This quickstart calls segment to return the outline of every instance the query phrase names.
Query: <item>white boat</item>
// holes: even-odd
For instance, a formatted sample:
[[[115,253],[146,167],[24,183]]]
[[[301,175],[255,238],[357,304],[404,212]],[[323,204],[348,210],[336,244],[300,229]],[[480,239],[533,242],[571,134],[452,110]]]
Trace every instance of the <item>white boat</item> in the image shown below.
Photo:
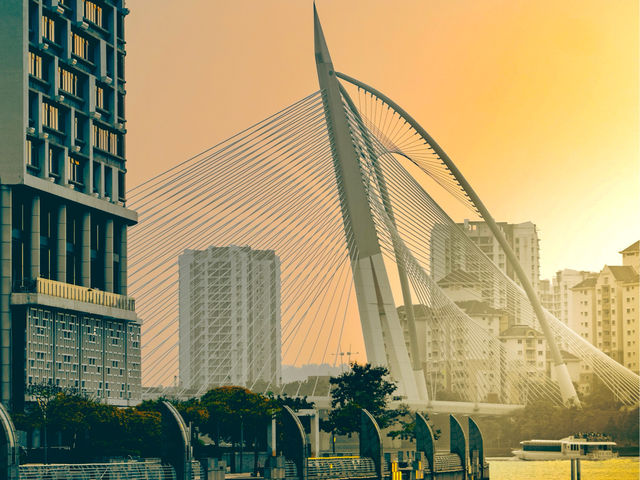
[[[615,442],[599,439],[572,436],[557,440],[541,440],[535,439],[520,442],[522,449],[513,451],[514,455],[523,460],[565,460],[574,459],[597,460],[604,460],[616,457],[618,455],[612,449],[616,444]]]

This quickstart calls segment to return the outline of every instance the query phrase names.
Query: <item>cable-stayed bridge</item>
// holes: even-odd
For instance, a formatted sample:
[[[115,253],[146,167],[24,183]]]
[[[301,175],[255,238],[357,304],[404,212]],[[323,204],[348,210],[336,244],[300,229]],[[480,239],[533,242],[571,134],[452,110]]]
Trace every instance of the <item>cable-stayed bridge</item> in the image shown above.
[[[243,245],[276,252],[281,262],[281,330],[283,362],[293,364],[330,362],[355,335],[363,336],[368,362],[387,366],[399,386],[399,393],[411,404],[424,405],[437,399],[443,385],[463,401],[477,403],[492,398],[505,405],[517,405],[541,398],[563,403],[578,401],[559,347],[580,358],[587,372],[593,373],[626,404],[638,404],[640,381],[637,375],[611,359],[542,308],[530,283],[485,206],[450,158],[412,117],[384,94],[350,76],[335,71],[317,15],[315,19],[315,53],[320,89],[277,113],[129,191],[129,205],[138,211],[141,222],[130,232],[130,293],[137,298],[138,314],[143,321],[143,386],[173,385],[178,373],[178,257],[185,249],[202,249],[212,246]],[[554,375],[538,375],[530,362],[538,359],[511,359],[499,338],[467,315],[441,287],[442,278],[455,278],[455,287],[505,313],[511,325],[527,325],[545,334]],[[518,285],[486,256],[446,212],[452,201],[467,206],[470,215],[481,217],[494,232],[518,276]],[[238,340],[231,333],[200,331],[202,343],[227,334],[230,357]],[[280,378],[271,378],[259,387],[278,393]],[[259,371],[267,366],[251,365]]]

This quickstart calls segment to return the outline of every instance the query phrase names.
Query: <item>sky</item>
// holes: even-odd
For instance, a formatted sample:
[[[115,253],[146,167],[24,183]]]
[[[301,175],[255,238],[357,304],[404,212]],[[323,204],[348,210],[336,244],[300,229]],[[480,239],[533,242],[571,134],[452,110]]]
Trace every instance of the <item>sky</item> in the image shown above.
[[[622,264],[618,252],[640,238],[638,47],[638,2],[634,0],[544,0],[528,1],[506,0],[318,0],[317,6],[335,68],[380,90],[409,112],[448,153],[498,221],[536,223],[540,237],[541,278],[548,278],[561,268],[600,270],[604,264]],[[312,1],[126,0],[130,12],[126,24],[127,56],[127,152],[128,186],[132,187],[319,89],[313,53]]]

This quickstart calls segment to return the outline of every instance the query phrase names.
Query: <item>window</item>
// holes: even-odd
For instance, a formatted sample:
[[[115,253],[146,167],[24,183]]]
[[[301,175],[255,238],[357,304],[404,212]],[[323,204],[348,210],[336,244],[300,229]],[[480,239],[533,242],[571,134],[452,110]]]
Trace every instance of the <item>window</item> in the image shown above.
[[[42,80],[43,80],[42,63],[42,57],[30,51],[29,74]]]
[[[85,0],[84,3],[84,17],[91,22],[96,25],[102,27],[102,8],[91,1]]]
[[[81,141],[79,142],[83,143],[85,138],[84,131],[84,124],[83,119],[79,117],[77,113],[74,117],[74,123],[75,139]]]
[[[69,159],[69,169],[70,181],[77,183],[83,183],[83,165],[79,160],[75,158],[70,156]]]
[[[72,53],[76,56],[88,61],[91,61],[90,56],[89,41],[79,35],[72,33]]]
[[[48,155],[48,163],[50,175],[59,176],[60,172],[60,162],[63,152],[55,147],[51,146],[50,145]]]
[[[56,42],[56,31],[55,24],[54,20],[48,17],[43,15],[42,18],[42,34],[44,38],[54,43]]]
[[[26,157],[27,165],[34,168],[39,168],[39,144],[35,143],[30,139],[26,139]]]
[[[106,151],[114,155],[118,155],[118,135],[100,127],[96,125],[93,126],[94,134],[94,146],[104,151]]]
[[[52,129],[58,130],[59,124],[59,111],[57,107],[48,103],[43,102],[43,125]]]
[[[105,109],[104,102],[104,89],[101,87],[96,87],[96,107],[101,109]]]
[[[58,67],[60,86],[61,89],[75,96],[79,95],[78,94],[78,80],[77,75],[62,68]]]

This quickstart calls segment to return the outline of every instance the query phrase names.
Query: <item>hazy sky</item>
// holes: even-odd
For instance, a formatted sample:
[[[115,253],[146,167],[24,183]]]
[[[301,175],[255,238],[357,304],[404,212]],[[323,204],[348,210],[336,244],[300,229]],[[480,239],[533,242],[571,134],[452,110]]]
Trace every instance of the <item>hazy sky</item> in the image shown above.
[[[445,149],[499,221],[518,222],[530,220],[538,225],[541,239],[541,274],[544,279],[560,268],[599,269],[606,263],[620,264],[618,251],[640,238],[638,79],[638,2],[634,0],[436,0],[327,0],[316,3],[336,69],[377,88],[403,106]],[[313,52],[312,2],[299,0],[262,1],[162,0],[128,0],[127,38],[127,130],[128,186],[134,185],[211,146],[318,89]]]

